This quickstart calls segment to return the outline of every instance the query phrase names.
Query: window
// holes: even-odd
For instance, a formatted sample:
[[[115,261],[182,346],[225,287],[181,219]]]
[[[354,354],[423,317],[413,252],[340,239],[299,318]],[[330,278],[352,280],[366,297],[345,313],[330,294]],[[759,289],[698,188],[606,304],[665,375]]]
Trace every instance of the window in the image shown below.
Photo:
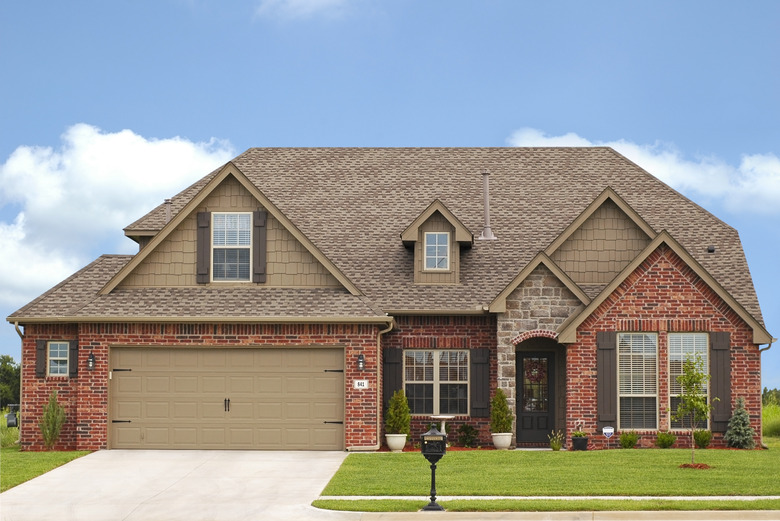
[[[213,213],[212,230],[212,249],[213,281],[249,281],[250,277],[252,233],[252,213]]]
[[[449,240],[450,234],[446,232],[425,232],[425,254],[424,265],[426,270],[449,270]]]
[[[48,342],[47,351],[48,349],[48,375],[53,376],[68,376],[68,364],[69,342]]]
[[[404,350],[404,378],[405,390],[412,414],[437,414],[467,415],[469,410],[469,352],[465,350]]]
[[[699,369],[708,374],[709,333],[669,333],[669,378],[670,410],[671,414],[675,413],[680,402],[681,387],[676,378],[681,375],[683,370],[683,362],[687,359],[698,361]],[[690,428],[690,420],[671,420],[671,428]],[[701,392],[706,396],[708,391],[706,384]],[[707,421],[705,420],[704,425],[699,427],[707,428]]]
[[[618,337],[618,361],[619,429],[657,429],[657,338],[656,334],[636,333],[620,333]]]

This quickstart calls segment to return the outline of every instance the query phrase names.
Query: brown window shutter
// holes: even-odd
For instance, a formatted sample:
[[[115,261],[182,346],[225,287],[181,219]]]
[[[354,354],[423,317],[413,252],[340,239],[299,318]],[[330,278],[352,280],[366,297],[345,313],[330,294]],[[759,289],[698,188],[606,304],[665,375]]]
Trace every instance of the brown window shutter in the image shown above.
[[[253,282],[258,283],[262,283],[266,282],[267,225],[267,212],[263,211],[254,211],[253,254]]]
[[[403,351],[400,349],[384,349],[383,354],[383,411],[386,411],[389,404],[390,399],[395,391],[402,389],[403,381]]]
[[[78,342],[74,340],[69,342],[69,351],[68,366],[69,378],[76,378],[78,375],[78,348],[79,350]]]
[[[470,413],[472,417],[489,417],[490,391],[490,350],[486,348],[469,350],[471,372],[470,379],[471,411]]]
[[[46,376],[47,356],[47,340],[36,340],[36,355],[35,376],[41,378]]]
[[[712,432],[726,432],[731,414],[731,397],[730,374],[731,370],[730,357],[730,332],[710,332],[710,397],[713,406],[711,428]],[[717,402],[713,398],[718,398]]]
[[[617,428],[617,411],[618,399],[617,376],[617,332],[597,332],[597,423],[599,430],[606,426],[611,426]]]
[[[210,212],[199,212],[197,215],[197,236],[196,234],[197,246],[196,257],[197,271],[196,280],[198,284],[205,284],[209,282],[209,277],[211,261],[211,217]]]

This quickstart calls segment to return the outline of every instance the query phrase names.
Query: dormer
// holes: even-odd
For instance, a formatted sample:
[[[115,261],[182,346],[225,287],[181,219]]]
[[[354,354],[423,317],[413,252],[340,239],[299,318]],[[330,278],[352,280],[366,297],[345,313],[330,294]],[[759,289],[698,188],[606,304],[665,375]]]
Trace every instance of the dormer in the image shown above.
[[[414,250],[414,282],[422,284],[459,284],[460,262],[460,254],[462,247],[470,248],[473,244],[474,236],[461,222],[441,201],[436,199],[401,233],[401,239],[406,247]]]

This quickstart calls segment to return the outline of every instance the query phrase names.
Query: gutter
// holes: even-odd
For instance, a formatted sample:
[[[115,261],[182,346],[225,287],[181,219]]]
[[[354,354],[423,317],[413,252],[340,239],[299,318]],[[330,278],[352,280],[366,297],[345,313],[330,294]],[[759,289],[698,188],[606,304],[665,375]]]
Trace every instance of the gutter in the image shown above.
[[[376,451],[380,449],[382,445],[381,440],[382,408],[382,401],[380,398],[380,384],[382,375],[381,372],[381,336],[391,331],[395,326],[394,318],[390,318],[386,329],[377,331],[377,365],[376,369],[377,375],[377,388],[376,393],[377,407],[376,444],[373,446],[360,446],[348,447],[346,450],[350,452],[355,451]]]
[[[212,324],[223,323],[308,323],[365,324],[388,324],[388,316],[369,316],[359,317],[337,316],[308,316],[304,317],[282,316],[193,316],[186,317],[180,316],[135,316],[131,317],[115,316],[55,316],[53,317],[35,317],[29,318],[21,317],[20,319],[29,324],[64,323],[204,323]],[[15,316],[13,320],[19,320]]]

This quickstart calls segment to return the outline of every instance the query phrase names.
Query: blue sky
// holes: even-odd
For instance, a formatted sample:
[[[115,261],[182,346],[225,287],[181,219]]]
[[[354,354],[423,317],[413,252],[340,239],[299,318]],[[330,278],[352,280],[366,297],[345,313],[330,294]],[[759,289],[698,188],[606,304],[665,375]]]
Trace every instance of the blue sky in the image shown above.
[[[780,3],[771,1],[735,2],[704,1],[598,2],[299,0],[143,0],[76,1],[2,2],[0,11],[0,215],[0,313],[4,317],[102,253],[128,253],[136,249],[121,229],[219,164],[252,146],[440,146],[611,145],[740,231],[768,330],[780,337],[780,282],[777,275],[780,233]],[[780,388],[780,344],[763,354],[763,385]],[[0,352],[19,358],[20,342],[11,324],[0,327]]]

